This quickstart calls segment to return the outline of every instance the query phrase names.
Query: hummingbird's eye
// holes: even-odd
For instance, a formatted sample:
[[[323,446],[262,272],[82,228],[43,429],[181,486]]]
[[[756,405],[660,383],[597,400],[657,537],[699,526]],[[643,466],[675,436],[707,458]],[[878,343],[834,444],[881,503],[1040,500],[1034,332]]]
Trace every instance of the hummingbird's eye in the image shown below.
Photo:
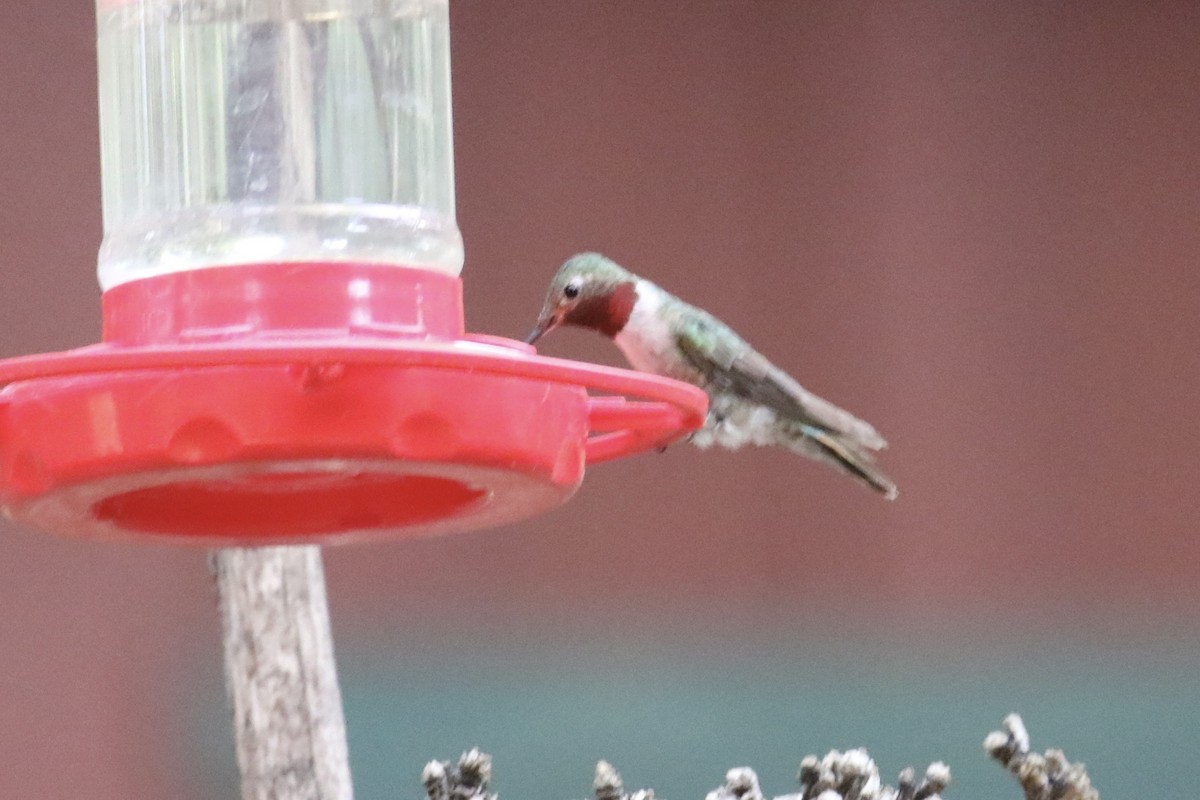
[[[580,293],[580,286],[575,283],[569,283],[563,288],[563,295],[569,299],[575,299]]]

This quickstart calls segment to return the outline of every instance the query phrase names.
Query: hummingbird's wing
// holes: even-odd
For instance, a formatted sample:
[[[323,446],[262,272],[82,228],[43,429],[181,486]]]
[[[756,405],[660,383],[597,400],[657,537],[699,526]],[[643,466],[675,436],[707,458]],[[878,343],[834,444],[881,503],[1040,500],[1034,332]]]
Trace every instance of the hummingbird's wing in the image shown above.
[[[698,309],[692,313],[677,315],[672,326],[679,351],[691,366],[701,374],[709,391],[726,392],[767,407],[784,417],[838,434],[858,445],[871,449],[886,448],[886,442],[871,425],[805,389],[789,375],[774,365],[718,319]]]

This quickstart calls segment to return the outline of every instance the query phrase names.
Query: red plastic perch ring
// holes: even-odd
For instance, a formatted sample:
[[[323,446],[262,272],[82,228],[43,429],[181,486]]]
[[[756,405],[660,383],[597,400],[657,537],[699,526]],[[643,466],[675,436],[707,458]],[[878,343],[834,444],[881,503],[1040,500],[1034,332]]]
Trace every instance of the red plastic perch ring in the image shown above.
[[[378,265],[281,264],[216,268],[141,280],[114,288],[104,295],[104,344],[0,362],[0,483],[0,504],[18,521],[53,531],[99,538],[154,536],[184,542],[251,545],[335,541],[474,529],[530,517],[566,501],[582,480],[585,464],[620,457],[668,443],[703,423],[707,398],[693,386],[641,373],[537,356],[532,348],[511,340],[462,334],[461,283],[436,273]]]

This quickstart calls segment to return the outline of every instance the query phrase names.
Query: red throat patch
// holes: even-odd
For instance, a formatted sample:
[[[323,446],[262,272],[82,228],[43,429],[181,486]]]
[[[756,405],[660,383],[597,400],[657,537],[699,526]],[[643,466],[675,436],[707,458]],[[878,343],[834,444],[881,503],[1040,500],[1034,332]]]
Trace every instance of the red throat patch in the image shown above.
[[[611,338],[623,330],[629,319],[637,299],[637,293],[633,282],[623,282],[615,286],[612,291],[583,298],[566,316],[563,321],[566,324],[592,328]]]

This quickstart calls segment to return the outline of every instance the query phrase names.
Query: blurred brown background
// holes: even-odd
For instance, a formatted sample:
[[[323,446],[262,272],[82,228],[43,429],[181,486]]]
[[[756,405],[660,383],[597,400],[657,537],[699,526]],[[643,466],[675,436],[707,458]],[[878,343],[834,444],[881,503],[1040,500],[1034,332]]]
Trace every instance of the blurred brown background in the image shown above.
[[[482,534],[337,549],[326,558],[360,796],[416,796],[419,764],[477,743],[443,744],[436,712],[412,734],[417,752],[389,752],[388,727],[408,729],[415,703],[464,703],[454,734],[477,736],[469,721],[512,711],[513,741],[545,711],[529,663],[570,663],[563,685],[594,680],[584,665],[602,661],[613,696],[637,697],[637,682],[711,660],[715,680],[697,682],[697,697],[744,679],[747,697],[770,695],[825,651],[841,685],[877,681],[851,717],[827,709],[802,736],[764,725],[741,751],[709,735],[711,767],[696,786],[716,786],[725,768],[782,742],[791,754],[864,743],[887,750],[894,740],[874,734],[898,718],[895,742],[912,740],[916,719],[931,731],[914,760],[978,755],[978,739],[1022,700],[1038,746],[1059,745],[1097,767],[1113,787],[1134,767],[1109,765],[1099,742],[1167,735],[1186,753],[1200,745],[1190,667],[1200,649],[1200,556],[1197,441],[1200,254],[1200,6],[1191,2],[1006,3],[712,2],[453,2],[451,7],[459,220],[468,249],[465,279],[469,329],[518,337],[530,326],[552,271],[572,251],[598,249],[723,318],[806,385],[871,420],[892,442],[882,461],[902,488],[893,505],[823,468],[774,451],[701,452],[685,447],[593,469],[573,502],[541,519]],[[79,543],[5,525],[0,547],[0,797],[231,797],[232,752],[224,740],[216,611],[203,552],[168,547]],[[99,338],[99,297],[93,274],[100,222],[93,9],[87,4],[18,3],[5,8],[0,31],[0,259],[4,356],[81,346]],[[604,725],[566,712],[553,751],[511,749],[498,773],[569,762],[578,788],[542,783],[546,797],[586,794],[597,749],[632,735],[616,715],[609,739],[580,740],[572,729]],[[891,679],[887,664],[918,663],[928,704],[959,687],[967,699],[985,691],[971,652],[999,660],[1044,689],[1032,695],[988,677],[986,704],[909,717],[913,684]],[[578,331],[546,339],[544,353],[619,363],[611,344]],[[652,731],[645,751],[699,752],[675,734],[694,720]],[[953,796],[1017,796],[996,769],[986,783]],[[396,692],[396,720],[367,721],[378,692]],[[444,697],[408,674],[412,657],[443,678]],[[1162,755],[1158,781],[1182,780],[1195,768]],[[1123,717],[1122,697],[1158,720]],[[782,794],[790,774],[777,772],[770,788]]]

